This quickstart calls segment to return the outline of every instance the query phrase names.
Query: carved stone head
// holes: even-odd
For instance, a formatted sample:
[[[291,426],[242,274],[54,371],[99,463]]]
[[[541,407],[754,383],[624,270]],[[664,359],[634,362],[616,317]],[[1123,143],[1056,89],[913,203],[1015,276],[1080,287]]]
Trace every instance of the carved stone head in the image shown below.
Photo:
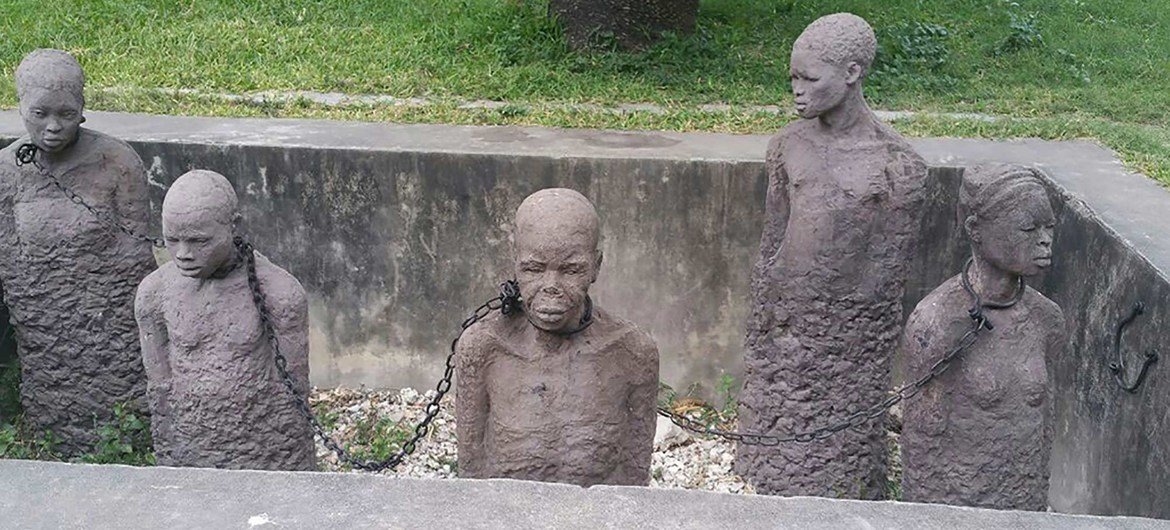
[[[802,118],[811,119],[836,109],[851,95],[860,93],[863,82],[876,55],[877,41],[873,30],[864,19],[850,13],[839,13],[821,17],[809,25],[794,43],[790,64],[791,81],[797,112]]]
[[[586,197],[570,189],[555,188],[538,191],[526,198],[516,211],[513,237],[514,271],[523,299],[525,312],[533,325],[540,329],[554,333],[572,331],[579,326],[585,313],[589,287],[596,281],[602,260],[599,244],[600,235],[599,218],[593,205]]]
[[[976,168],[967,172],[960,191],[959,218],[971,242],[973,254],[981,260],[1007,272],[1022,276],[1033,276],[1051,266],[1055,218],[1045,182],[1037,169],[1022,166],[996,165]]]
[[[18,66],[15,73],[15,83],[20,105],[20,113],[32,143],[46,152],[53,153],[65,150],[76,140],[80,126],[83,121],[84,97],[83,93],[85,78],[82,68],[74,57],[63,51],[48,49],[38,49],[27,55]]]
[[[180,274],[188,277],[206,279],[230,269],[236,258],[236,251],[233,240],[239,218],[237,195],[225,176],[206,170],[193,170],[179,177],[169,189],[164,200],[162,211],[163,236]]]

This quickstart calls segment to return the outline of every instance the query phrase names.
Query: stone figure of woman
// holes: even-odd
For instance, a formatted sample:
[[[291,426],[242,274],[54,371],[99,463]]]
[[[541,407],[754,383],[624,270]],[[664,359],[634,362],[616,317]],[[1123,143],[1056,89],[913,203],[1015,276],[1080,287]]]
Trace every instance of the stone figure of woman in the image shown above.
[[[948,368],[914,398],[906,401],[902,439],[904,500],[1006,509],[1045,510],[1047,503],[1052,418],[1049,367],[1062,351],[1067,337],[1064,314],[1056,304],[1026,284],[1026,278],[1035,276],[1051,266],[1055,219],[1043,177],[1034,169],[1020,166],[992,166],[968,171],[960,190],[959,219],[971,245],[972,255],[961,273],[945,282],[919,303],[907,322],[899,348],[911,377],[918,377],[954,348],[980,317],[988,320],[969,347],[954,357]]]
[[[98,426],[113,419],[113,408],[119,404],[144,415],[145,378],[132,306],[137,284],[157,267],[150,243],[115,229],[102,220],[111,220],[138,234],[148,234],[150,208],[146,173],[138,154],[123,141],[81,126],[84,121],[84,72],[76,59],[64,51],[43,49],[31,52],[18,66],[14,75],[21,117],[28,134],[0,151],[0,286],[15,334],[22,376],[20,393],[25,419],[35,432],[52,431],[59,442],[55,449],[67,458],[89,452],[98,440]],[[74,202],[74,198],[89,205],[94,211]]]

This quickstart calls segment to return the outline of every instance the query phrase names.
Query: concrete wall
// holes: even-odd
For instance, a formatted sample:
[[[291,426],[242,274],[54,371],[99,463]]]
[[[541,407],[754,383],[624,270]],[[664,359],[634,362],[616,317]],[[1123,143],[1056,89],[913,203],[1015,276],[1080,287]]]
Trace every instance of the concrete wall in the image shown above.
[[[441,371],[441,358],[465,313],[495,293],[495,285],[508,276],[508,224],[513,210],[527,193],[546,186],[566,186],[580,190],[596,202],[603,220],[605,262],[595,295],[599,303],[649,329],[661,346],[663,380],[679,388],[700,381],[709,389],[723,372],[739,376],[749,273],[758,242],[764,192],[761,158],[767,138],[746,136],[367,124],[281,120],[222,120],[91,113],[89,125],[130,140],[149,166],[156,208],[168,183],[190,168],[214,169],[231,177],[240,193],[247,233],[262,251],[302,279],[311,299],[313,379],[318,385],[431,386]],[[1162,232],[1170,194],[1143,177],[1126,172],[1108,151],[1087,143],[920,140],[914,144],[933,165],[924,244],[905,298],[910,306],[960,267],[966,251],[952,212],[962,167],[989,161],[1038,163],[1050,173],[1060,193],[1057,260],[1052,271],[1035,285],[1063,306],[1070,321],[1070,349],[1056,367],[1057,438],[1054,446],[1051,503],[1059,511],[1170,517],[1170,374],[1156,364],[1145,386],[1134,395],[1120,391],[1106,367],[1114,327],[1137,299],[1148,308],[1124,342],[1134,365],[1140,352],[1165,343],[1169,299],[1170,243]],[[0,113],[0,139],[20,133],[20,124],[12,112]]]

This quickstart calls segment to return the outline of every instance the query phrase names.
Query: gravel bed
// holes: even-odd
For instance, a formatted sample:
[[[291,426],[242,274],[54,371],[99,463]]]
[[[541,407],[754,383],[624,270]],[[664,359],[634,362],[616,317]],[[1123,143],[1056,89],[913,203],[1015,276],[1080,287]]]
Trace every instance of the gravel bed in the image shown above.
[[[316,413],[343,446],[366,451],[371,432],[383,439],[405,436],[424,415],[425,407],[433,395],[433,390],[423,394],[409,388],[398,391],[383,391],[339,388],[326,390],[315,389],[310,400]],[[732,471],[734,444],[721,440],[698,439],[689,435],[663,418],[659,418],[651,467],[651,487],[697,489],[733,493],[753,493],[751,487]],[[444,399],[431,431],[419,444],[414,454],[406,459],[397,469],[381,474],[423,478],[454,478],[458,474],[453,397],[449,396]],[[324,471],[352,471],[340,464],[336,456],[317,440],[319,467]]]

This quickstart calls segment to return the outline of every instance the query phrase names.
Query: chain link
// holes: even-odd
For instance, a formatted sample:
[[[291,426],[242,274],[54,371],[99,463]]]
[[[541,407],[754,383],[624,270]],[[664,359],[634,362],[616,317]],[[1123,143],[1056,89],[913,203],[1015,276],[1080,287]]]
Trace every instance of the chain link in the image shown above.
[[[783,436],[749,433],[740,433],[711,428],[701,422],[663,407],[658,407],[658,413],[682,428],[695,433],[719,437],[746,445],[756,445],[772,447],[785,443],[807,443],[824,439],[846,429],[858,428],[870,421],[880,417],[897,404],[916,395],[933,380],[945,373],[954,359],[974,344],[982,330],[992,330],[994,326],[982,311],[986,307],[1001,309],[1011,307],[1022,298],[1024,291],[1022,280],[1018,283],[1016,293],[1010,302],[999,304],[985,304],[971,286],[967,274],[971,264],[969,260],[962,273],[962,286],[974,299],[973,307],[967,312],[974,324],[957,342],[955,347],[931,366],[930,370],[918,379],[897,389],[882,401],[850,415],[838,422],[812,430]]]
[[[306,400],[297,395],[294,382],[287,368],[288,362],[281,351],[264,293],[260,288],[256,271],[254,247],[238,236],[234,241],[238,251],[245,260],[249,288],[260,317],[262,328],[274,357],[279,376],[292,397],[293,403],[299,413],[309,422],[314,433],[340,461],[354,468],[375,472],[394,468],[414,452],[420,440],[428,433],[430,425],[440,410],[440,402],[451,388],[455,368],[454,359],[459,336],[452,340],[449,353],[446,358],[444,372],[435,389],[435,394],[425,408],[425,417],[415,426],[411,438],[405,442],[396,454],[381,460],[365,460],[356,458],[329,435],[311,410]],[[467,329],[495,311],[510,314],[517,309],[519,302],[519,290],[514,282],[506,282],[501,287],[500,295],[479,306],[461,325],[460,336]]]
[[[118,230],[134,239],[146,242],[157,248],[165,248],[165,241],[160,237],[154,237],[136,232],[124,224],[111,212],[102,212],[90,204],[81,196],[66,186],[39,161],[37,155],[40,150],[35,144],[25,143],[18,147],[15,155],[17,167],[31,163],[38,171],[46,179],[72,202],[86,209],[102,224],[108,229]]]

